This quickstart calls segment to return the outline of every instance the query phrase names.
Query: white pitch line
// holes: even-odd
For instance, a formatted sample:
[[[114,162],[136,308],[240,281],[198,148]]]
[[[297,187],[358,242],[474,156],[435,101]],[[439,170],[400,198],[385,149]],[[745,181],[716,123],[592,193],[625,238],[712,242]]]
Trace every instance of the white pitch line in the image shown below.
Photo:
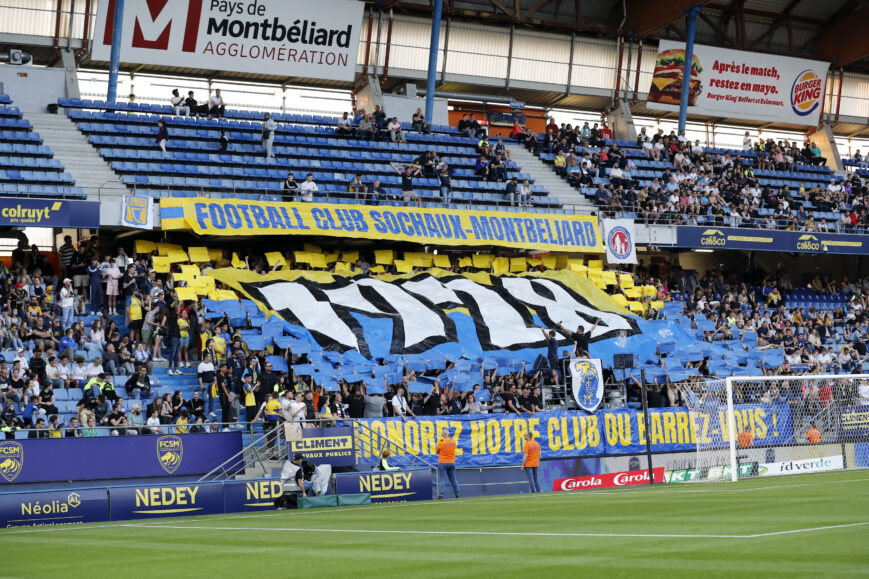
[[[780,531],[750,535],[745,538],[757,538],[781,535],[805,533],[819,531],[834,529],[863,526],[869,525],[869,522],[856,522],[858,523],[853,523],[818,527],[799,529]]]
[[[675,538],[680,539],[703,538],[718,538],[739,539],[748,538],[744,535],[665,534],[615,533],[557,533],[553,532],[533,533],[511,532],[475,531],[438,531],[404,530],[360,529],[288,528],[258,527],[223,527],[176,525],[155,525],[123,524],[122,527],[158,529],[181,529],[227,531],[260,531],[283,532],[313,532],[359,534],[445,535],[498,536],[535,537],[587,537],[624,538]]]
[[[153,524],[122,524],[121,527],[157,529],[184,529],[214,531],[246,531],[326,533],[363,534],[388,534],[454,536],[480,536],[536,537],[617,538],[696,539],[751,539],[783,535],[807,533],[869,525],[869,521],[853,523],[744,535],[718,534],[659,534],[637,533],[598,533],[518,532],[407,530],[317,528],[254,527],[204,526]]]

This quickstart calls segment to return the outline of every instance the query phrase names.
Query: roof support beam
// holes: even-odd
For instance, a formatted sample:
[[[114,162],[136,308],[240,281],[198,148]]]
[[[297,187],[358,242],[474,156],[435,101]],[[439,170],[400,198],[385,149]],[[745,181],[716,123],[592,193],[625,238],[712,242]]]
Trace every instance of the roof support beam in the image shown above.
[[[861,59],[869,54],[869,36],[865,32],[866,23],[869,18],[869,6],[859,1],[859,7],[847,14],[843,14],[835,23],[818,35],[815,51],[816,58],[829,61],[838,66],[844,66]]]
[[[645,37],[657,31],[670,25],[684,17],[688,9],[695,5],[702,6],[707,4],[712,0],[657,0],[653,2],[646,0],[626,0],[626,6],[627,18],[622,29],[625,33],[637,37]]]
[[[800,4],[802,0],[792,0],[782,13],[780,17],[770,24],[764,32],[751,42],[748,48],[752,49],[766,38],[771,36],[776,30],[789,21],[791,12]]]

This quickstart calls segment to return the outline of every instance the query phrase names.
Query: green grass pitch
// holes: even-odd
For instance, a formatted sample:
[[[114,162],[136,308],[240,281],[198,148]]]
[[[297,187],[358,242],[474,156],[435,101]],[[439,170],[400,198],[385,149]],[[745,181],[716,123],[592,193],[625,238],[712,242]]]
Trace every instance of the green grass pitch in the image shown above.
[[[71,527],[0,530],[0,577],[43,578],[110,577],[235,578],[312,576],[317,577],[690,577],[731,576],[746,577],[869,576],[869,471],[843,472],[745,480],[732,484],[693,484],[364,506],[317,510],[270,512],[96,524]]]

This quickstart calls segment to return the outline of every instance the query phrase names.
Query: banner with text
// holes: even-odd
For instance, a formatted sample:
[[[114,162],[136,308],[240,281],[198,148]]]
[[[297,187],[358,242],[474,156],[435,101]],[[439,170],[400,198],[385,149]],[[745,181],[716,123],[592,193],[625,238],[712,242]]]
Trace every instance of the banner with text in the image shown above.
[[[862,255],[869,254],[869,239],[864,235],[834,234],[828,233],[718,227],[679,226],[675,228],[677,236],[675,246],[721,250],[728,249],[739,250],[818,253],[828,253]]]
[[[336,494],[340,495],[345,494],[370,493],[372,503],[417,501],[432,499],[432,473],[430,469],[426,469],[391,471],[378,471],[355,473],[339,473],[335,475],[335,482]]]
[[[405,422],[395,418],[365,419],[373,434],[366,438],[356,436],[360,460],[373,460],[387,440],[431,461],[437,461],[436,447],[442,431],[447,428],[454,429],[457,441],[456,460],[458,466],[469,467],[515,465],[521,462],[524,434],[530,431],[541,446],[541,458],[563,458],[601,455],[634,454],[645,452],[647,430],[643,413],[635,410],[603,410],[592,414],[576,411],[561,411],[541,413],[534,415],[484,415],[437,417],[423,417]],[[721,428],[726,422],[726,407],[709,407],[703,412],[691,412],[684,408],[649,409],[652,452],[695,450],[698,439],[708,447],[725,447],[728,442],[728,428]],[[792,442],[792,428],[790,408],[785,404],[767,405],[736,405],[736,431],[750,430],[753,434],[755,446]]]
[[[239,236],[244,235],[289,235],[328,236],[412,242],[422,244],[472,246],[498,246],[532,250],[603,253],[604,249],[596,218],[590,216],[392,207],[380,206],[357,206],[349,207],[333,204],[255,201],[235,199],[186,198],[188,199],[161,199],[161,221],[164,229],[190,229],[201,235]]]
[[[689,114],[805,125],[816,125],[821,111],[828,63],[760,53],[731,50],[711,46],[695,45],[689,79]],[[651,109],[678,112],[680,105],[685,63],[685,43],[661,41],[659,47],[646,106]]]
[[[0,205],[0,226],[23,227],[80,228],[98,228],[100,224],[100,202],[86,201],[20,198],[4,196],[2,205]]]
[[[147,0],[126,0],[124,7],[121,48],[121,62],[162,66],[249,73],[287,77],[299,77],[346,81],[354,80],[364,3],[348,0],[248,0],[228,1],[206,0],[164,0],[158,3]],[[95,27],[92,60],[109,62],[114,22],[115,0],[100,0]]]

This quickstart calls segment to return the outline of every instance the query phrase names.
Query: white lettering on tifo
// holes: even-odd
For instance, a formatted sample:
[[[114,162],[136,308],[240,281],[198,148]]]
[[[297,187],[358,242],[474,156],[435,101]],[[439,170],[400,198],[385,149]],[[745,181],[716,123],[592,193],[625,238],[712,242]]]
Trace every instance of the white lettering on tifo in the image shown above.
[[[546,327],[561,321],[570,331],[582,325],[589,331],[596,320],[600,322],[590,339],[637,333],[636,324],[626,316],[600,310],[579,298],[563,284],[554,280],[521,278],[502,278],[497,285],[486,285],[464,277],[450,276],[440,279],[430,275],[422,275],[411,279],[389,282],[367,277],[358,279],[319,284],[307,280],[242,285],[247,289],[260,295],[270,308],[281,313],[289,322],[308,329],[321,346],[369,353],[365,333],[360,323],[350,312],[393,320],[391,353],[418,353],[436,344],[457,340],[455,325],[443,310],[466,308],[471,315],[481,347],[485,350],[540,348],[545,346],[540,329],[535,323],[529,310],[534,310]]]

